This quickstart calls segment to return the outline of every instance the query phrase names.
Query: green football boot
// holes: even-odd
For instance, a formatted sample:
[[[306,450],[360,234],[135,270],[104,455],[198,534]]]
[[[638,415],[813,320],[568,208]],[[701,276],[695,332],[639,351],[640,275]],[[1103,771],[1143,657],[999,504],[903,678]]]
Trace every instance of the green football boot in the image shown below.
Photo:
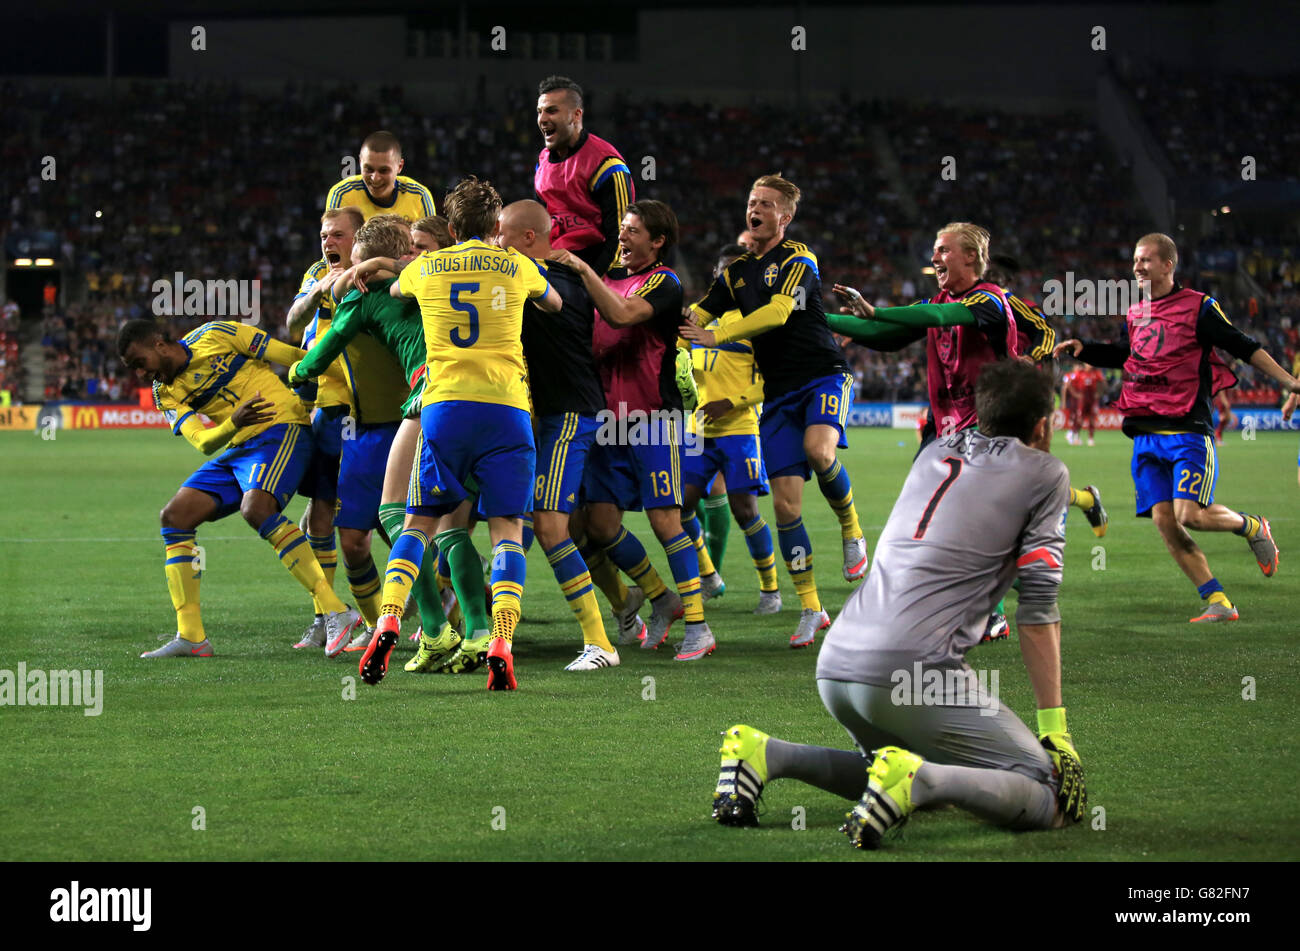
[[[432,673],[458,649],[462,641],[461,635],[454,630],[449,622],[444,624],[436,637],[430,637],[422,632],[417,651],[413,658],[404,665],[404,671],[418,673]]]
[[[438,666],[435,672],[441,673],[460,674],[472,672],[486,664],[488,648],[492,638],[491,631],[486,631],[478,638],[462,640],[457,649]]]
[[[713,818],[721,824],[732,826],[758,826],[756,806],[768,777],[765,754],[770,736],[745,725],[737,724],[725,731],[721,749],[721,769],[713,797]]]
[[[888,746],[875,751],[873,762],[866,772],[869,778],[867,788],[858,804],[846,817],[847,821],[841,828],[856,848],[875,850],[879,848],[886,832],[902,826],[915,808],[911,799],[912,784],[917,770],[924,762],[922,757],[897,747]]]

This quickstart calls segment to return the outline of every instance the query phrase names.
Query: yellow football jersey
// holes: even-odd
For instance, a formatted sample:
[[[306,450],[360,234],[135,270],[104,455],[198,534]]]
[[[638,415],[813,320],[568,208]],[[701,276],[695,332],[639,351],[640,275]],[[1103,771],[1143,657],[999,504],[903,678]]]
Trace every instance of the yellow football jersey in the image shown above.
[[[688,429],[709,438],[734,435],[757,435],[759,431],[759,410],[761,405],[763,380],[754,360],[752,344],[747,340],[719,344],[711,348],[695,346],[691,349],[693,369],[701,406],[716,399],[729,398],[736,406],[717,421],[703,423],[695,413],[688,424]],[[708,328],[712,330],[741,318],[739,310],[731,310],[709,324]]]
[[[410,391],[399,360],[369,334],[357,334],[331,366],[330,372],[336,372],[336,377],[323,376],[317,377],[318,387],[315,407],[349,406],[357,421],[365,425],[397,421],[402,418],[401,407]],[[332,292],[323,296],[317,312],[304,330],[302,348],[309,351],[328,331],[336,304]],[[305,272],[297,297],[306,294],[320,277],[330,269],[323,258]]]
[[[348,345],[340,357],[352,395],[352,411],[359,423],[372,424],[400,421],[403,417],[402,405],[409,396],[411,388],[400,363],[392,353],[370,334],[360,332]],[[323,383],[325,378],[319,376],[318,381]]]
[[[348,377],[344,354],[339,357],[331,367],[338,370],[338,378],[323,376],[318,378],[317,398],[314,403],[315,407],[324,408],[351,404],[351,394],[347,386],[340,380]],[[317,312],[303,331],[302,349],[310,350],[329,328],[330,322],[328,315],[332,313],[334,302],[330,294],[325,294],[321,299]],[[307,294],[315,284],[330,268],[323,258],[314,264],[305,272],[295,300]]]
[[[238,405],[257,394],[270,403],[274,416],[266,423],[239,429],[228,445],[237,445],[276,425],[287,423],[309,424],[309,420],[302,402],[280,379],[263,359],[270,338],[265,332],[237,322],[215,321],[204,324],[179,341],[189,355],[188,361],[170,384],[155,383],[153,389],[154,403],[178,435],[187,417],[200,413],[219,424],[229,419]]]
[[[399,214],[412,222],[435,214],[435,205],[431,194],[427,188],[413,179],[400,175],[396,176],[394,191],[386,204],[378,204],[365,186],[361,173],[343,179],[330,189],[327,197],[326,210],[349,206],[358,207],[367,221],[376,214],[386,213]]]
[[[416,298],[422,311],[427,352],[426,381],[423,406],[452,399],[506,405],[529,411],[529,396],[521,340],[524,300],[544,296],[550,285],[534,261],[512,249],[501,249],[475,238],[449,247],[423,254],[400,272],[399,284],[402,294]]]

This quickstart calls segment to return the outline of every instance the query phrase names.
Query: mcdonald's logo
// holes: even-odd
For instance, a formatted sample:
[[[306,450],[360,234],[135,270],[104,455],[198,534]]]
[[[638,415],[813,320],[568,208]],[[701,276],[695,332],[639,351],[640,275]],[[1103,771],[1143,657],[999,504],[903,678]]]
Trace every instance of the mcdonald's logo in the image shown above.
[[[97,407],[89,406],[81,406],[75,408],[72,421],[72,429],[83,429],[100,428],[100,415]]]

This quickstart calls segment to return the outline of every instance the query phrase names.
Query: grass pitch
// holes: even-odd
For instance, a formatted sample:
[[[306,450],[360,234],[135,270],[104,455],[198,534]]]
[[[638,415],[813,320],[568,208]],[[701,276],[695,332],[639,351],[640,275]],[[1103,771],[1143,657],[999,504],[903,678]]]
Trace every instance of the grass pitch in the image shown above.
[[[66,707],[0,707],[0,858],[61,860],[508,859],[865,860],[835,831],[850,803],[790,780],[768,786],[759,830],[721,829],[708,818],[721,729],[741,721],[790,740],[847,747],[847,737],[820,706],[813,679],[817,651],[787,648],[799,604],[782,570],[786,609],[777,617],[754,617],[757,582],[739,531],[733,530],[723,569],[728,593],[706,609],[720,649],[701,663],[675,664],[670,653],[624,649],[620,669],[582,674],[563,673],[581,638],[540,551],[531,551],[523,622],[516,638],[518,693],[487,694],[484,676],[419,676],[400,670],[412,647],[404,638],[385,683],[344,698],[359,657],[290,650],[311,616],[308,598],[238,516],[202,528],[204,616],[217,656],[210,660],[140,661],[175,624],[163,577],[157,512],[202,458],[162,432],[67,431],[48,442],[27,433],[0,433],[0,668],[103,670],[103,715]],[[1201,603],[1149,524],[1133,518],[1129,439],[1105,432],[1095,448],[1056,446],[1077,485],[1099,484],[1112,517],[1110,533],[1098,543],[1078,511],[1071,511],[1062,607],[1065,699],[1087,778],[1094,818],[1064,832],[1011,834],[952,810],[920,814],[893,845],[868,860],[1254,860],[1300,858],[1292,749],[1300,697],[1295,553],[1300,545],[1294,435],[1235,436],[1222,448],[1218,500],[1269,517],[1283,555],[1278,577],[1263,579],[1243,539],[1228,534],[1197,537],[1243,618],[1233,625],[1189,626]],[[916,448],[910,431],[854,430],[844,457],[872,549]],[[840,577],[838,528],[814,484],[804,499],[823,599],[833,616],[852,589]],[[972,651],[972,666],[999,670],[1001,698],[1033,725],[1033,700],[1014,639]],[[633,514],[627,525],[653,544],[643,516]],[[660,573],[669,578],[661,548],[649,546]]]

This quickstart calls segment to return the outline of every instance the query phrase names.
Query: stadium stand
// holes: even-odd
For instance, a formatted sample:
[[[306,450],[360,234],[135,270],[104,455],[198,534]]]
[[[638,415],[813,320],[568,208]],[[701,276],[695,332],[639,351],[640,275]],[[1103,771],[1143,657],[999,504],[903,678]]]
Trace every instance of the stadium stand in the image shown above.
[[[302,271],[317,255],[315,223],[326,193],[365,134],[383,126],[402,138],[407,173],[428,185],[440,204],[443,190],[470,173],[494,181],[507,201],[528,196],[539,143],[530,88],[513,90],[503,101],[430,109],[410,103],[399,86],[366,95],[351,87],[287,85],[281,88],[154,81],[122,84],[112,104],[70,86],[33,86],[13,81],[0,85],[6,128],[40,130],[42,147],[60,156],[59,187],[43,187],[37,176],[0,179],[0,206],[8,209],[10,227],[54,230],[61,238],[64,300],[41,315],[46,399],[135,400],[112,351],[113,329],[126,319],[150,313],[153,281],[182,272],[186,278],[261,280],[262,313],[278,317],[288,306]],[[923,267],[936,226],[953,219],[979,220],[993,231],[995,250],[1023,261],[1016,288],[1026,297],[1041,299],[1043,282],[1070,271],[1099,279],[1127,278],[1133,238],[1152,228],[1127,172],[1087,113],[1028,114],[903,102],[865,102],[807,107],[722,107],[690,102],[648,102],[610,96],[590,101],[586,126],[618,145],[630,163],[639,193],[675,206],[684,229],[677,266],[691,295],[703,291],[715,251],[739,233],[745,188],[759,174],[779,170],[806,194],[791,234],[818,252],[824,284],[849,282],[879,303],[905,303],[928,294]],[[1246,222],[1220,220],[1204,241],[1180,244],[1200,288],[1219,295],[1233,320],[1289,361],[1298,345],[1290,319],[1300,308],[1300,241],[1283,229],[1258,245]],[[918,346],[894,355],[849,348],[860,399],[924,400],[923,354]],[[1191,122],[1213,100],[1212,87],[1174,100],[1178,108],[1147,116],[1174,159],[1196,170],[1215,126]],[[1299,137],[1294,105],[1281,96],[1245,111],[1252,120]],[[0,329],[0,382],[18,389],[16,327]],[[1112,321],[1062,318],[1061,332],[1104,337],[1118,326]],[[1232,275],[1238,260],[1260,289],[1244,296]],[[1285,137],[1268,144],[1267,161],[1283,160],[1296,144]],[[22,158],[20,137],[0,141],[0,156],[12,164]],[[956,159],[956,180],[941,178],[939,160],[951,154]],[[1248,369],[1236,396],[1238,402],[1260,383]],[[194,325],[192,318],[174,321],[179,332]],[[1243,91],[1225,78],[1224,95]],[[1271,404],[1271,388],[1255,394]]]

